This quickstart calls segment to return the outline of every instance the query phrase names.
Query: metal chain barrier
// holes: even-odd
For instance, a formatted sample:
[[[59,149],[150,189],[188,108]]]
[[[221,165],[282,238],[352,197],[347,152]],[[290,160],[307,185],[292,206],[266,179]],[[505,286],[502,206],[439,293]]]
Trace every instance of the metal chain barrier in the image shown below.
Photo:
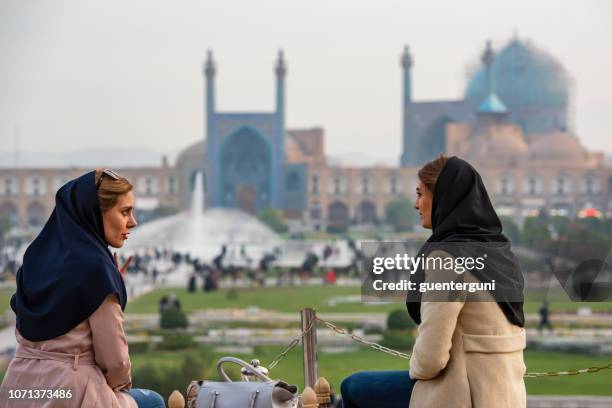
[[[552,377],[556,376],[575,375],[587,373],[593,373],[598,372],[605,369],[612,369],[612,363],[604,366],[595,367],[591,367],[583,369],[563,371],[551,372],[530,372],[526,373],[524,377],[527,378]]]
[[[329,322],[317,317],[317,320],[338,334],[348,337],[354,341],[372,348],[379,351],[389,354],[393,356],[405,359],[410,359],[410,354],[405,353],[391,349],[376,343],[375,342],[371,342],[361,337],[351,333],[344,329],[340,328]]]
[[[282,352],[269,364],[268,369],[270,370],[276,366],[288,353],[300,344],[306,334],[313,329],[315,321],[321,322],[324,325],[336,333],[347,337],[356,342],[393,356],[410,360],[410,354],[391,349],[374,342],[369,341],[361,337],[351,333],[347,330],[339,327],[323,319],[316,317],[316,320],[313,320],[308,328],[298,337],[292,340],[287,348]],[[608,369],[612,370],[612,363],[602,366],[585,368],[583,369],[562,371],[540,372],[529,372],[524,375],[524,378],[533,378],[563,376],[569,376],[589,373],[593,373]]]
[[[300,344],[306,334],[310,332],[315,325],[316,320],[312,320],[309,326],[306,330],[302,332],[302,335],[292,340],[287,348],[276,357],[268,366],[268,370],[273,369],[281,360],[285,358],[288,353]]]

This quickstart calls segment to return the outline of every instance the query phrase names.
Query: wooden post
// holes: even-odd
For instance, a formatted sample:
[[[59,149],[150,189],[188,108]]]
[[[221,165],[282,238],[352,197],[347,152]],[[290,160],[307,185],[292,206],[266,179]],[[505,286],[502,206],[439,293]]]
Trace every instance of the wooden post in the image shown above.
[[[318,377],[317,360],[316,347],[317,340],[316,331],[316,313],[314,309],[311,308],[301,309],[301,322],[302,334],[310,327],[311,327],[310,331],[303,336],[303,357],[304,379],[304,387],[314,387],[315,384]]]

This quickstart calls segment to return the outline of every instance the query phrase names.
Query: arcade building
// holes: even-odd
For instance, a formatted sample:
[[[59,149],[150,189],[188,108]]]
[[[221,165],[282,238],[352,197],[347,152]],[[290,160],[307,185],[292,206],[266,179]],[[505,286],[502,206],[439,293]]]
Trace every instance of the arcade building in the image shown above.
[[[217,65],[210,50],[204,64],[206,134],[201,140],[183,150],[173,166],[163,159],[159,167],[115,168],[133,182],[138,206],[145,209],[166,208],[189,209],[197,172],[203,173],[206,207],[238,208],[254,214],[267,207],[281,208],[292,229],[319,229],[378,224],[384,219],[386,205],[402,196],[413,199],[418,166],[440,154],[457,155],[471,162],[480,172],[499,213],[513,218],[518,222],[543,210],[572,217],[582,213],[612,216],[612,167],[606,163],[603,153],[590,151],[581,145],[573,124],[573,81],[560,62],[530,42],[513,38],[496,54],[488,43],[467,84],[463,97],[458,100],[416,101],[412,98],[412,69],[414,60],[407,46],[400,58],[403,101],[402,153],[398,165],[364,167],[331,165],[326,158],[324,129],[317,127],[298,129],[287,128],[285,117],[286,110],[285,81],[288,70],[283,52],[279,51],[274,68],[276,97],[275,110],[271,112],[219,112],[215,106]],[[54,206],[54,193],[64,182],[91,169],[79,168],[0,168],[0,214],[8,215],[14,224],[38,226],[44,221]]]

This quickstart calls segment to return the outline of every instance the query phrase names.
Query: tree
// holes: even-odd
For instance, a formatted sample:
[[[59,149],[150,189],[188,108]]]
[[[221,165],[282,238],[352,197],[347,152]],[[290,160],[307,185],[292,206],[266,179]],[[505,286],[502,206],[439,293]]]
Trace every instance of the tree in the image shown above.
[[[397,232],[409,230],[415,223],[415,211],[413,207],[413,203],[405,197],[400,197],[388,203],[385,210],[385,216],[386,222],[394,227]]]
[[[283,212],[279,209],[274,208],[270,207],[266,207],[259,212],[258,217],[261,221],[278,233],[283,233],[288,231],[288,227],[285,222]]]
[[[416,326],[405,309],[399,309],[389,312],[387,319],[387,329],[383,334],[381,345],[394,349],[405,350],[411,349],[414,343],[413,331]]]
[[[523,246],[526,246],[536,250],[544,248],[552,239],[550,231],[545,220],[540,219],[537,217],[529,217],[525,219],[520,241]]]
[[[513,222],[512,218],[505,216],[500,216],[500,222],[501,220],[504,235],[513,243],[516,244],[520,241],[520,231],[517,225]]]
[[[563,255],[578,262],[591,258],[598,258],[608,253],[612,240],[603,232],[597,229],[599,220],[593,219],[591,220],[579,220],[574,222],[570,222],[560,238],[565,244],[563,247]]]
[[[411,329],[415,327],[415,324],[410,317],[405,309],[398,309],[392,311],[388,314],[387,321],[387,329],[392,330],[398,330]]]
[[[345,225],[329,225],[326,227],[326,231],[331,234],[343,234],[347,232],[348,227]]]
[[[188,325],[188,320],[186,315],[180,308],[176,307],[170,307],[161,311],[160,322],[160,327],[164,329],[182,328],[186,328]]]
[[[184,390],[189,385],[191,381],[212,378],[213,374],[213,368],[210,364],[214,357],[208,348],[201,348],[197,351],[193,351],[186,355],[182,362],[178,361],[174,361],[166,364],[156,364],[151,362],[147,362],[133,368],[132,373],[133,382],[134,386],[140,388],[151,389],[157,392],[166,400],[173,390]]]
[[[7,234],[11,227],[11,222],[8,216],[1,213],[0,218],[0,243],[4,242],[4,238],[6,234]]]

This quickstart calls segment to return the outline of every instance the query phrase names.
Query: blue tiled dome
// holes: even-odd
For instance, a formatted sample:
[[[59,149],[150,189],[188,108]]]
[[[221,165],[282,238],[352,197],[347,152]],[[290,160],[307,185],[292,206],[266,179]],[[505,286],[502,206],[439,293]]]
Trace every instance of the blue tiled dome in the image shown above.
[[[494,83],[494,91],[507,107],[511,111],[526,109],[558,109],[565,110],[568,104],[569,94],[568,77],[564,67],[554,58],[547,53],[534,47],[530,44],[515,39],[505,46],[495,57],[492,67],[492,71]],[[481,66],[473,75],[468,84],[465,94],[465,99],[474,100],[480,102],[486,99],[488,95],[485,71]]]

